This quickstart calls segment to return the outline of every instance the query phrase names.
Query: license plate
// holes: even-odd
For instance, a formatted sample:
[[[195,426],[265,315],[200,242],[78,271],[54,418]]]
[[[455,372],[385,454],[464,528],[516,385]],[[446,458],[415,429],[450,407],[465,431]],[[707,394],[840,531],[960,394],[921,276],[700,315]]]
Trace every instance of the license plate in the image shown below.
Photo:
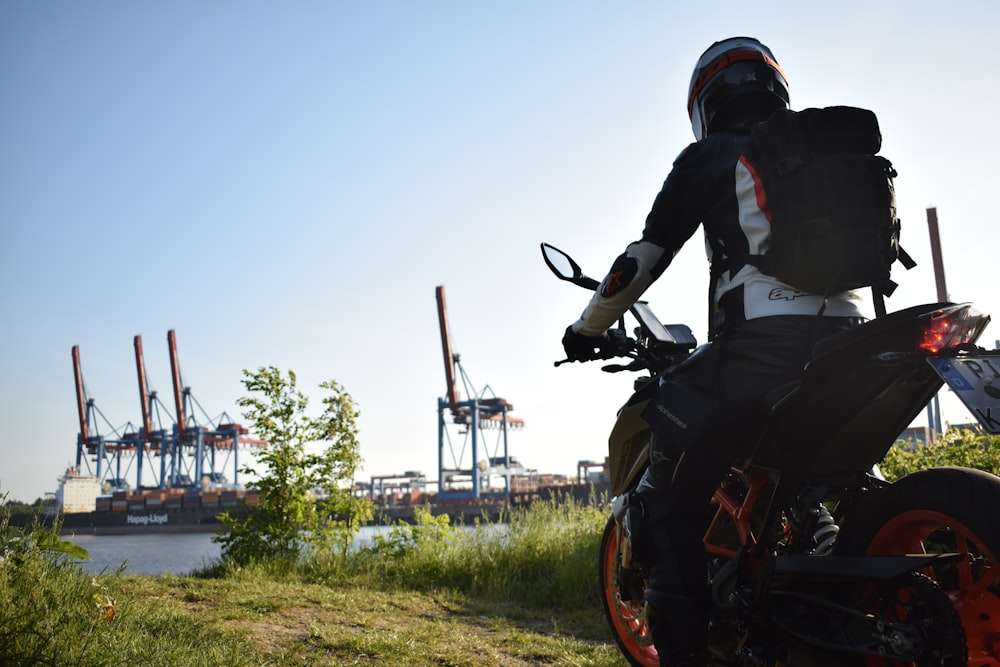
[[[979,354],[953,358],[928,358],[931,366],[967,407],[984,429],[990,434],[1000,434],[1000,356]]]

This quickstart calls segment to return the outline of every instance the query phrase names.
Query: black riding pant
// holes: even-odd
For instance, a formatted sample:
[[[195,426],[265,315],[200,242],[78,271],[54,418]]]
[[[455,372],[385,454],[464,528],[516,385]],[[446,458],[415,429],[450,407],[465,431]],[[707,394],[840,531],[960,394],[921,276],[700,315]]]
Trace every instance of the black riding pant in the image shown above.
[[[775,388],[800,378],[817,340],[860,324],[861,319],[812,316],[776,316],[745,321],[728,329],[715,340],[699,362],[666,378],[653,402],[662,404],[658,414],[667,414],[671,419],[651,422],[655,432],[650,447],[651,463],[638,488],[645,510],[643,546],[639,550],[640,560],[647,572],[647,599],[654,614],[681,601],[690,601],[691,610],[707,609],[706,565],[703,539],[708,517],[706,508],[717,486],[731,465],[744,461],[757,445],[768,410],[767,397]],[[692,611],[692,620],[703,615]]]

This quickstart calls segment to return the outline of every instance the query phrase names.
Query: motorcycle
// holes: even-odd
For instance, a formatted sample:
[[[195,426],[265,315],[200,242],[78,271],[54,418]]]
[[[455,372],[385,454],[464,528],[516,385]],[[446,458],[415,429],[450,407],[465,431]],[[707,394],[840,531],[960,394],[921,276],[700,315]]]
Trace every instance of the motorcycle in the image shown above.
[[[878,465],[903,431],[947,381],[990,434],[1000,432],[1000,353],[975,346],[990,318],[968,304],[932,303],[890,313],[819,342],[799,382],[778,389],[768,397],[770,409],[766,428],[749,460],[730,469],[705,511],[706,580],[710,599],[709,664],[777,667],[802,665],[1000,667],[1000,478],[979,470],[955,467],[925,469],[890,483],[880,476]],[[629,309],[637,324],[630,336],[623,319],[609,331],[603,358],[628,360],[603,366],[604,372],[645,371],[635,382],[635,392],[619,411],[609,441],[611,512],[600,544],[599,575],[602,607],[618,647],[631,666],[648,667],[660,664],[649,632],[642,566],[634,556],[632,539],[642,507],[634,491],[648,463],[649,426],[640,416],[664,374],[697,362],[699,348],[689,326],[662,324],[644,301]],[[543,259],[557,277],[593,291],[598,286],[569,255],[543,242]]]

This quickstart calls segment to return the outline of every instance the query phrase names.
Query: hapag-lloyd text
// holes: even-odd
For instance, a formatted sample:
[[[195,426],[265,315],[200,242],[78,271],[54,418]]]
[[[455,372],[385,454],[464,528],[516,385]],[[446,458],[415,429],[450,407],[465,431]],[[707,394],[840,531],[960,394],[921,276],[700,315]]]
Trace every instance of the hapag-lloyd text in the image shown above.
[[[167,524],[168,520],[168,514],[164,513],[165,514],[145,514],[141,515],[133,514],[126,515],[126,524],[133,525]]]

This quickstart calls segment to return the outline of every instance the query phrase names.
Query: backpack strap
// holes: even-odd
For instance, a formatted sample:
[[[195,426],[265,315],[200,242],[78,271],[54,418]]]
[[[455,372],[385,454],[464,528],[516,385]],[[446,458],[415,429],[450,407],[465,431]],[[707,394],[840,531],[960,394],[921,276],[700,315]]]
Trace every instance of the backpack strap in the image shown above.
[[[720,324],[714,314],[715,304],[714,295],[719,280],[724,272],[729,269],[732,263],[731,258],[727,256],[724,258],[719,248],[714,241],[710,240],[710,244],[713,250],[713,254],[710,266],[710,277],[707,292],[707,296],[708,306],[707,310],[708,328],[709,340],[713,339],[720,329]]]
[[[873,302],[876,318],[882,317],[886,315],[885,299],[881,290],[873,286],[872,288]]]
[[[873,304],[875,312],[876,318],[886,315],[885,297],[891,296],[898,286],[895,282],[890,279],[878,286],[872,285]],[[912,258],[901,246],[897,246],[897,261],[904,266],[905,270],[910,270],[916,266],[916,262]]]
[[[723,274],[728,271],[732,274],[747,264],[747,257],[735,256],[723,251],[723,247],[710,237],[708,241],[712,249],[712,258],[710,266],[710,277],[707,292],[708,307],[707,311],[708,325],[708,332],[710,340],[721,332],[722,327],[741,321],[745,315],[742,309],[742,296],[739,300],[741,308],[739,312],[735,312],[735,304],[730,301],[728,310],[724,301],[728,294],[720,298],[720,308],[724,315],[725,320],[719,321],[715,311],[715,292],[718,284]]]
[[[901,246],[898,246],[898,256],[897,260],[903,265],[906,270],[909,270],[915,267],[916,263]]]

